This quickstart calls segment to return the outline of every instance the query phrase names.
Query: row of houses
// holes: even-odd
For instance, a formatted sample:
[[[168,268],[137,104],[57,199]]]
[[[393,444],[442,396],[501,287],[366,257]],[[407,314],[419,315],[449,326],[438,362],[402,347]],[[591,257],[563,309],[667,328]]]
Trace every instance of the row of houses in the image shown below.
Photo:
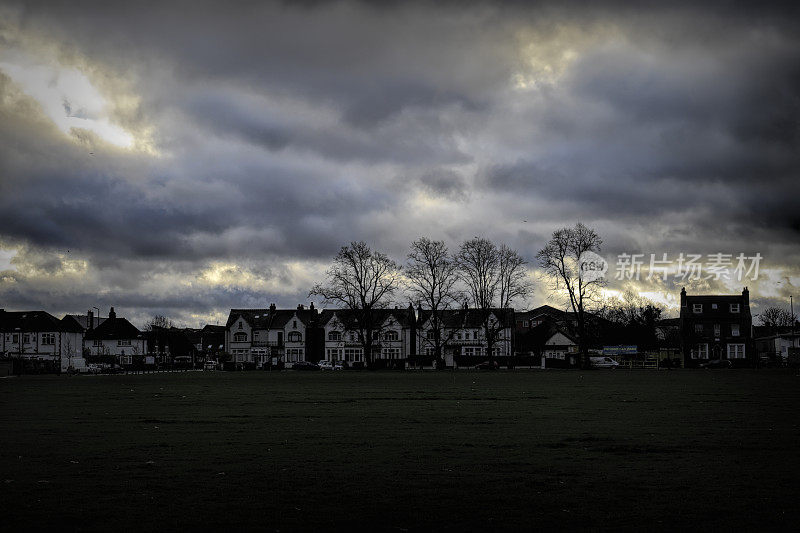
[[[196,366],[208,359],[228,363],[235,368],[264,368],[272,365],[325,360],[359,368],[369,359],[377,366],[398,367],[434,364],[435,346],[442,346],[441,363],[448,367],[469,366],[490,358],[506,364],[539,364],[543,358],[550,367],[578,365],[577,317],[572,313],[545,305],[522,313],[510,308],[484,310],[465,308],[444,310],[434,317],[432,311],[412,306],[373,310],[368,316],[359,311],[337,309],[319,310],[312,305],[280,310],[275,305],[254,309],[231,309],[225,326],[206,325],[203,329],[154,327],[144,333],[111,309],[106,319],[89,312],[85,315],[65,315],[61,320],[44,311],[12,312],[0,310],[0,353],[5,358],[22,358],[32,365],[63,372],[84,369],[88,361],[109,360],[126,367],[145,364],[177,363]],[[633,353],[656,349],[680,359],[681,366],[696,367],[710,360],[727,360],[736,366],[753,366],[767,360],[784,362],[800,348],[800,334],[793,328],[766,328],[752,325],[748,291],[746,287],[740,295],[688,295],[685,290],[680,291],[680,317],[657,321],[651,337],[631,346]],[[587,315],[587,344],[594,354],[631,343],[632,332],[617,328],[599,315]],[[370,358],[364,352],[368,344],[371,351]],[[372,338],[365,343],[368,331]]]
[[[113,306],[105,319],[89,310],[86,315],[68,314],[59,319],[45,311],[29,311],[13,312],[0,309],[0,356],[5,359],[14,360],[25,365],[28,371],[56,372],[85,371],[88,362],[96,361],[130,367],[136,364],[191,363],[209,356],[213,358],[224,350],[224,327],[208,325],[201,329],[179,328],[153,328],[148,331],[141,331],[123,317],[117,317]]]
[[[436,328],[430,312],[410,305],[406,308],[375,309],[370,313],[368,326],[359,322],[359,317],[364,320],[362,312],[338,309],[319,311],[312,302],[308,307],[299,304],[296,309],[277,309],[275,305],[262,309],[231,309],[226,326],[225,346],[233,361],[243,366],[251,365],[257,368],[281,362],[290,364],[301,361],[322,361],[341,362],[354,367],[362,366],[367,360],[365,345],[369,344],[372,351],[370,360],[381,366],[404,366],[409,363],[430,364],[434,356],[436,330],[444,347],[442,354],[447,367],[488,357],[488,345],[492,344],[492,356],[503,357],[513,354],[514,309],[491,309],[487,311],[466,308],[442,311]],[[487,342],[487,330],[483,324],[488,321],[492,342]],[[365,342],[365,335],[373,335],[370,343]]]

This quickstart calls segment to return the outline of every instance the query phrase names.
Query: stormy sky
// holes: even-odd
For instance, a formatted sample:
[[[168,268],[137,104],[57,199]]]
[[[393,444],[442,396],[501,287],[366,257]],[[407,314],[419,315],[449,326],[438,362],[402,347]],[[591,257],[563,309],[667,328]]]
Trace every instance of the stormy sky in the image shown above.
[[[800,289],[800,41],[797,9],[765,4],[719,3],[627,7],[619,3],[404,3],[313,2],[287,3],[11,2],[0,1],[0,308],[44,309],[58,315],[112,306],[139,326],[157,312],[191,327],[224,319],[231,307],[291,306],[304,301],[341,245],[361,239],[402,262],[411,241],[421,236],[445,240],[453,250],[464,240],[478,235],[511,245],[530,261],[537,292],[519,308],[545,303],[564,306],[535,271],[535,255],[554,230],[580,221],[596,229],[604,241],[602,252],[613,268],[619,254],[756,254],[762,255],[758,280],[608,280],[609,295],[630,287],[671,307],[683,284],[691,292],[737,293],[747,284],[755,307],[787,303]]]

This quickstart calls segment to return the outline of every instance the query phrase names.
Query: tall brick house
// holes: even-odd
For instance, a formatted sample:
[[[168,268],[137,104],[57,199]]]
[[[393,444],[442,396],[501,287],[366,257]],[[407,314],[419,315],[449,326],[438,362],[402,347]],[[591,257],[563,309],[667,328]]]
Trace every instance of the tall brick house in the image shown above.
[[[681,349],[684,357],[684,365],[689,368],[696,367],[708,360],[730,360],[733,366],[753,366],[757,360],[752,338],[752,319],[749,303],[749,290],[745,287],[741,295],[702,295],[688,296],[684,287],[681,292],[680,325]]]

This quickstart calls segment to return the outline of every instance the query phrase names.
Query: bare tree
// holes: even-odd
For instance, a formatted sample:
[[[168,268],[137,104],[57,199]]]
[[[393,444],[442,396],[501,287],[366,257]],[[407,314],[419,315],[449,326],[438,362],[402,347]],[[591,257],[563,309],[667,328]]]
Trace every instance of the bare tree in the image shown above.
[[[146,323],[145,328],[146,331],[152,331],[158,329],[169,329],[175,326],[173,321],[163,315],[155,315]]]
[[[586,313],[588,307],[599,299],[599,290],[604,282],[602,278],[584,275],[581,266],[581,261],[588,252],[599,253],[602,240],[595,231],[578,222],[573,228],[566,227],[555,231],[543,249],[538,252],[537,257],[541,267],[553,282],[553,288],[558,291],[566,290],[573,313],[577,316],[577,332],[580,356],[580,365],[584,368],[588,367],[588,355]]]
[[[493,347],[498,340],[510,342],[510,338],[500,339],[500,335],[507,325],[509,309],[515,299],[526,297],[533,289],[528,277],[524,259],[515,251],[503,244],[499,248],[489,240],[476,237],[463,243],[455,258],[459,276],[466,287],[468,298],[471,304],[480,314],[481,323],[487,345],[488,357],[493,359]]]
[[[433,349],[438,368],[442,368],[444,363],[443,352],[456,333],[455,329],[446,330],[445,317],[446,312],[458,306],[461,293],[456,286],[459,279],[456,262],[451,258],[444,241],[433,241],[425,237],[412,242],[405,273],[407,291],[413,300],[429,309],[430,336],[423,334],[421,329],[417,332],[422,344]]]
[[[793,316],[789,310],[775,306],[766,307],[758,316],[761,325],[775,328],[780,327],[787,327],[792,325],[796,320],[796,316]]]
[[[320,296],[328,303],[339,305],[353,312],[354,323],[348,326],[351,331],[355,332],[364,351],[366,365],[371,367],[373,360],[373,332],[379,332],[382,325],[378,322],[379,314],[374,311],[388,307],[400,283],[400,266],[383,253],[371,250],[365,242],[359,241],[343,247],[335,257],[332,265],[326,273],[327,285],[316,284],[308,294]]]

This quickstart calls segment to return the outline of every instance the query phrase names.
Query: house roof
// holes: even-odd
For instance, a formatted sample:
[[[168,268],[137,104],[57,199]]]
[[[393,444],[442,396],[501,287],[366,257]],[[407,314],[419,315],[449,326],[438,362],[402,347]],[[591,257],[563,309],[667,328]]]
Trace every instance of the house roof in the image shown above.
[[[75,325],[68,322],[66,323],[50,314],[44,311],[22,311],[14,312],[0,311],[0,331],[7,332],[79,332],[83,330],[77,329]]]
[[[277,309],[265,308],[263,309],[231,309],[225,328],[229,328],[241,317],[254,329],[283,329],[290,320],[296,315],[299,320],[306,326],[310,325],[318,316],[316,309]]]
[[[443,324],[449,328],[480,328],[483,324],[485,315],[483,310],[472,308],[462,309],[452,309],[440,311]],[[500,322],[505,327],[514,327],[515,314],[513,308],[491,308],[489,310]],[[418,320],[420,324],[426,323],[430,318],[432,314],[430,310],[420,310]]]
[[[85,334],[85,338],[89,340],[103,340],[126,339],[131,339],[142,338],[142,333],[126,319],[114,316],[108,318],[100,325],[92,330],[88,330]]]
[[[79,326],[84,331],[89,329],[89,324],[88,315],[70,314],[66,314],[62,320],[62,321],[67,322],[73,322]],[[94,316],[94,325],[95,327],[101,324],[107,319]]]
[[[413,323],[414,319],[413,309],[405,308],[394,308],[392,309],[374,309],[376,321],[381,324],[392,317],[404,328],[410,327]],[[347,309],[331,309],[323,311],[320,315],[320,324],[326,326],[334,316],[347,328],[355,328],[359,311]]]
[[[543,305],[528,311],[514,313],[517,320],[529,320],[537,317],[543,315],[553,318],[563,319],[574,313],[557,309],[548,305]]]

